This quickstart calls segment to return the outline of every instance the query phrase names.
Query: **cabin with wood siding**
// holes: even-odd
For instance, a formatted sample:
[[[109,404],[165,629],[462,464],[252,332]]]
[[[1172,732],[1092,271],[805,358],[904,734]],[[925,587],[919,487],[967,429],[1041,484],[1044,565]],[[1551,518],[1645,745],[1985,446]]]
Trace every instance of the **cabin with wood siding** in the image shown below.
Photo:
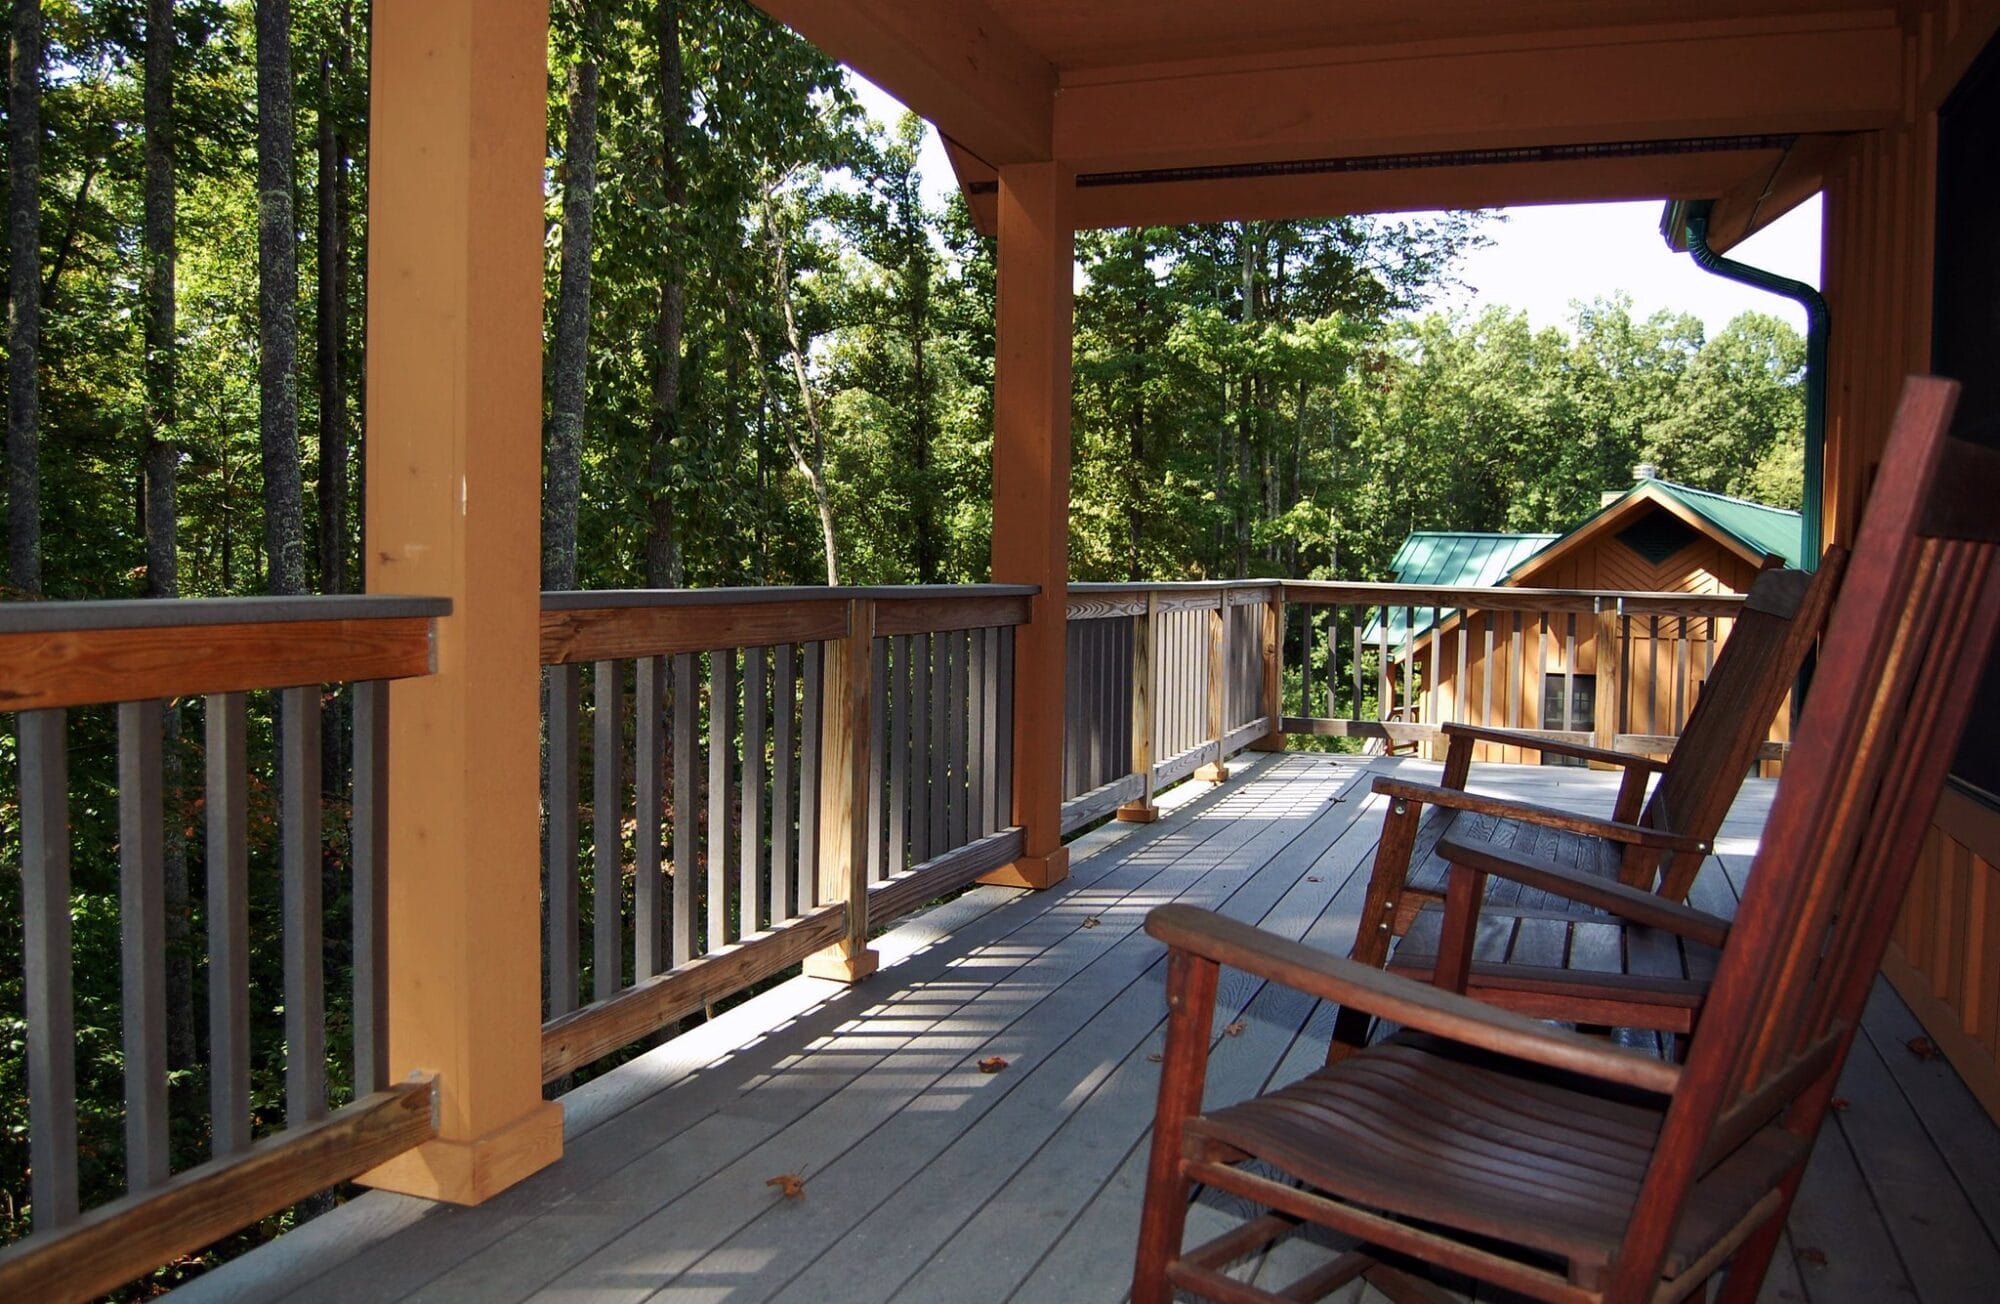
[[[1630,748],[1664,753],[1680,730],[1733,623],[1729,616],[1626,614],[1619,594],[1741,595],[1765,566],[1800,564],[1800,513],[1666,481],[1642,465],[1632,485],[1567,534],[1412,534],[1391,563],[1397,583],[1446,587],[1507,587],[1595,592],[1612,605],[1610,625],[1585,613],[1462,612],[1454,609],[1389,608],[1381,616],[1393,652],[1389,688],[1411,682],[1415,697],[1399,703],[1404,720],[1608,734]],[[1479,760],[1534,764],[1543,761],[1540,751],[1481,743],[1474,754]],[[1790,738],[1790,698],[1771,727],[1770,741],[1780,748]],[[1615,673],[1603,674],[1607,632]],[[1424,743],[1442,755],[1441,743]]]

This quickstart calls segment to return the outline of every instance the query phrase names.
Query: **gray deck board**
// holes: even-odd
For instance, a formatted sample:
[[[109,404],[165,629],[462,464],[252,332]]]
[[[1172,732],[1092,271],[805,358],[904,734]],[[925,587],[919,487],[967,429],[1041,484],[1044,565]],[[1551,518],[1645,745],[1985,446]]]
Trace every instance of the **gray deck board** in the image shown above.
[[[188,1300],[644,1301],[1119,1300],[1127,1287],[1163,1027],[1163,956],[1141,929],[1146,910],[1169,899],[1194,902],[1339,952],[1351,941],[1383,815],[1357,760],[1295,754],[1251,760],[1226,786],[1190,785],[1163,798],[1168,815],[1153,826],[1104,826],[1073,844],[1072,878],[1046,894],[980,887],[878,938],[883,972],[854,988],[800,978],[769,991],[566,1096],[566,1158],[477,1209],[448,1209],[382,1193],[369,1194],[182,1289]],[[1762,1299],[1817,1304],[1974,1298],[2000,1274],[2000,1132],[1946,1067],[1908,1052],[1916,1023],[1885,985],[1878,987],[1841,1089],[1850,1103],[1824,1132]],[[1213,1037],[1210,1102],[1243,1097],[1318,1065],[1333,1010],[1285,989],[1226,972]],[[1742,888],[1773,785],[1749,783],[1694,890],[1696,905],[1729,915]],[[1487,765],[1472,786],[1497,795],[1608,813],[1614,784],[1587,771]],[[1336,1248],[1294,1241],[1235,1271],[1278,1286]],[[1243,1211],[1205,1192],[1190,1213],[1190,1236],[1229,1225]],[[804,1198],[785,1201],[765,1180],[792,1171],[806,1177]],[[1437,767],[1403,759],[1373,763],[1428,778]],[[1381,1298],[1360,1284],[1333,1296],[1343,1303]],[[1000,1074],[978,1072],[989,1054],[1010,1061]]]

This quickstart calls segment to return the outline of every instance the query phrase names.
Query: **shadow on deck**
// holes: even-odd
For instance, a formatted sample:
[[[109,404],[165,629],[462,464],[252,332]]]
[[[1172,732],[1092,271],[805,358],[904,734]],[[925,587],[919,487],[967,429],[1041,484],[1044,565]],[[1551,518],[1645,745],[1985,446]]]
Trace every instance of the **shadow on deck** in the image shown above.
[[[565,1097],[567,1144],[563,1161],[474,1210],[373,1192],[179,1291],[190,1300],[674,1301],[1119,1300],[1127,1288],[1164,1019],[1163,950],[1140,930],[1146,911],[1166,901],[1192,901],[1344,953],[1351,940],[1381,819],[1360,759],[1294,754],[1257,759],[1225,786],[1187,785],[1159,824],[1104,828],[1074,843],[1072,879],[1049,893],[982,887],[904,922],[880,939],[883,971],[854,989],[806,977],[787,982]],[[1824,1132],[1764,1298],[1821,1301],[1980,1299],[2000,1280],[2000,1133],[1948,1067],[1908,1048],[1920,1030],[1893,992],[1879,983],[1841,1087],[1847,1103]],[[1328,1007],[1225,970],[1219,1018],[1245,1025],[1211,1059],[1210,1099],[1242,1097],[1318,1064],[1332,1017]],[[1731,914],[1774,786],[1752,780],[1738,801],[1693,896],[1703,909]],[[1616,777],[1575,770],[1478,767],[1475,788],[1584,810],[1609,811]],[[805,1178],[796,1200],[766,1182],[783,1173]],[[1436,766],[1380,759],[1373,765],[1425,774]],[[1232,1216],[1204,1202],[1193,1222]],[[978,1062],[996,1055],[1007,1067],[982,1074]]]

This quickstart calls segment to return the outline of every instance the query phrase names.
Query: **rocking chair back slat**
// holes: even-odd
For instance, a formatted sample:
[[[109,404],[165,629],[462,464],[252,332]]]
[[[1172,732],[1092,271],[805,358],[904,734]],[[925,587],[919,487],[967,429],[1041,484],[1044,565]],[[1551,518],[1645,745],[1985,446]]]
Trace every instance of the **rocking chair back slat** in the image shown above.
[[[1906,388],[1799,731],[1747,888],[1615,1271],[1614,1297],[1640,1298],[1657,1278],[1683,1201],[1693,1182],[1766,1121],[1781,1117],[1784,1129],[1809,1140],[1819,1126],[1897,913],[2000,617],[2000,579],[1992,540],[1941,539],[1919,533],[1928,524],[1951,526],[1972,514],[1932,500],[1990,504],[2000,492],[2000,454],[1946,439],[1957,386],[1919,378]]]
[[[1760,673],[1760,667],[1795,665],[1802,661],[1805,644],[1817,636],[1838,580],[1845,553],[1833,548],[1822,562],[1823,583],[1800,571],[1771,568],[1759,574],[1684,727],[1671,759],[1645,808],[1640,822],[1657,829],[1700,832],[1718,829],[1737,791],[1734,779],[1748,772],[1791,685],[1791,676]],[[1665,857],[1658,888],[1673,900],[1684,900],[1703,861],[1699,853]]]

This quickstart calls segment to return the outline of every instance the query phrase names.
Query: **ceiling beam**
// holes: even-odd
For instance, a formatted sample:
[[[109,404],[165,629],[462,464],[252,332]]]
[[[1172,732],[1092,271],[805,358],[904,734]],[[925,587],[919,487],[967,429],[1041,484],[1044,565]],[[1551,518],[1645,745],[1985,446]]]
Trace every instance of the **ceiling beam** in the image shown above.
[[[1731,135],[1852,131],[1886,127],[1899,120],[1902,104],[1904,40],[1893,10],[1769,20],[1737,20],[1310,51],[1139,68],[1078,70],[1065,75],[1055,106],[1055,150],[1082,174],[1363,155]]]
[[[847,64],[951,136],[961,147],[993,166],[1052,158],[1053,101],[1057,75],[1052,65],[1018,39],[981,0],[753,0],[759,7],[834,58]]]

